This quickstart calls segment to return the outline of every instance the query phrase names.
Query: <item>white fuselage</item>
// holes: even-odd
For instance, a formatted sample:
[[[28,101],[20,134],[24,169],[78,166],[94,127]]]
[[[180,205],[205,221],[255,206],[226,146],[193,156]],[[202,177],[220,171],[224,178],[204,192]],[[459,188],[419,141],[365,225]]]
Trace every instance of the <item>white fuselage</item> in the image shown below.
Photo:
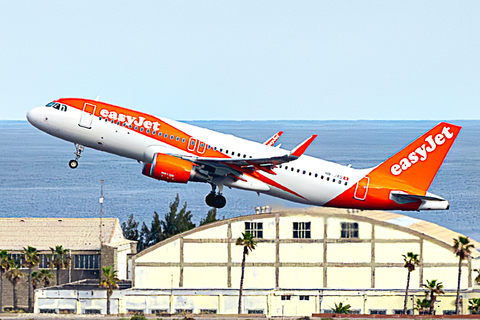
[[[193,154],[185,148],[178,148],[166,142],[161,141],[155,136],[149,136],[138,132],[107,118],[97,117],[86,118],[84,111],[74,108],[69,108],[64,111],[52,108],[41,107],[30,110],[27,116],[28,120],[37,128],[59,138],[81,145],[95,149],[144,162],[151,162],[155,153],[162,153],[188,156]],[[244,181],[236,181],[228,177],[215,183],[231,187],[254,191],[296,202],[314,205],[324,205],[352,186],[368,173],[371,169],[359,170],[308,156],[304,155],[295,160],[273,168],[274,174],[263,172],[258,173],[264,177],[263,182],[251,176],[247,176]],[[289,151],[187,124],[163,118],[157,117],[161,121],[168,124],[211,147],[215,147],[231,158],[244,158],[252,157],[256,158],[280,156],[290,153]]]

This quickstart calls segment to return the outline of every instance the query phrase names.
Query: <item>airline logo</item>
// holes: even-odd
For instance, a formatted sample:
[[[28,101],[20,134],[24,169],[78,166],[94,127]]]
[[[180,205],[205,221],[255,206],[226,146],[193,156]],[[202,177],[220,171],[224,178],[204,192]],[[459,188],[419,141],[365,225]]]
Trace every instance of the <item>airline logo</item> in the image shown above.
[[[130,115],[126,115],[121,113],[117,113],[116,111],[111,111],[107,109],[101,109],[100,114],[103,118],[107,118],[111,120],[117,121],[124,123],[125,121],[128,126],[132,125],[140,127],[144,127],[146,129],[151,129],[154,131],[158,131],[160,127],[160,123],[155,121],[155,122],[150,121],[141,116],[137,118]]]
[[[441,146],[448,140],[454,138],[455,134],[451,132],[451,127],[444,126],[440,133],[427,136],[423,141],[427,142],[418,147],[413,151],[409,153],[407,157],[402,158],[399,162],[392,165],[390,171],[392,175],[397,176],[411,167],[420,161],[425,162],[428,158],[430,153],[435,152],[437,146]]]

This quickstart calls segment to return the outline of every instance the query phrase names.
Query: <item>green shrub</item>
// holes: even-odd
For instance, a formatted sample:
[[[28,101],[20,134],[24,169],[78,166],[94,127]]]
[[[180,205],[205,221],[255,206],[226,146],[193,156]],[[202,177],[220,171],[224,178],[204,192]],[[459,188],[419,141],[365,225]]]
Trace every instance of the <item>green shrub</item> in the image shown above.
[[[130,320],[147,320],[145,316],[143,315],[135,315],[131,317]]]

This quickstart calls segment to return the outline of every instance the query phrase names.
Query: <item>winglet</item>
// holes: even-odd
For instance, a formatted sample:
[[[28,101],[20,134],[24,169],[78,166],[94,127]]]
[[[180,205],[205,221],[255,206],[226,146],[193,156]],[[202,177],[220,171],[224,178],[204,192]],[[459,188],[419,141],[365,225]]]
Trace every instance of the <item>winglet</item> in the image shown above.
[[[312,135],[312,136],[303,142],[291,151],[290,156],[297,157],[297,158],[301,156],[305,152],[312,142],[316,139],[317,135]]]
[[[280,131],[278,132],[267,140],[267,141],[264,142],[264,145],[272,146],[276,145],[275,144],[279,139],[282,136],[283,132],[284,131]]]

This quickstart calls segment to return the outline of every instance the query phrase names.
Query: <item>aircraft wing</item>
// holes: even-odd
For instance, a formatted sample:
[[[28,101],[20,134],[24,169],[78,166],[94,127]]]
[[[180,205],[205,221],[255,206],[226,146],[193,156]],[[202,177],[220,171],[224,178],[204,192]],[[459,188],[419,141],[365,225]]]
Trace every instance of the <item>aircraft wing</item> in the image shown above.
[[[298,159],[306,150],[318,135],[312,135],[312,136],[293,149],[290,153],[280,156],[264,158],[214,158],[190,156],[177,156],[185,160],[188,160],[194,163],[198,166],[210,167],[214,169],[226,169],[233,170],[240,173],[246,172],[250,172],[258,170],[264,171],[271,174],[275,174],[272,170],[275,166]]]

